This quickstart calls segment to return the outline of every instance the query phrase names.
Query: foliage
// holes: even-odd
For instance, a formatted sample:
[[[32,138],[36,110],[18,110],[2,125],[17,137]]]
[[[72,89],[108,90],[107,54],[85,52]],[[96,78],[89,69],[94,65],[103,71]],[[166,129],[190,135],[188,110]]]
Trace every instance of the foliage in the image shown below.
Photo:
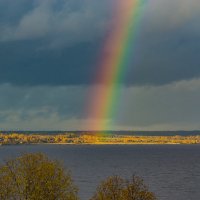
[[[64,200],[77,200],[77,189],[74,185],[69,171],[64,170],[63,166],[59,162],[50,160],[47,156],[41,153],[32,153],[28,154],[24,154],[24,155],[11,160],[6,161],[4,165],[0,166],[0,199],[3,200]]]
[[[10,134],[0,134],[0,145],[13,144],[44,144],[48,143],[53,144],[200,144],[200,136],[145,136],[141,136],[121,135],[112,135],[114,134],[108,135],[89,134],[87,133],[79,134],[75,134],[69,133],[57,135],[49,135],[29,134],[25,134],[14,133]]]
[[[59,162],[51,160],[45,155],[41,153],[29,153],[13,159],[7,161],[2,165],[0,167],[0,199],[3,200],[78,200],[77,193],[77,189],[74,185],[69,171],[64,170],[63,166]],[[129,180],[124,179],[118,176],[109,177],[99,185],[94,195],[90,200],[157,200],[153,193],[149,191],[147,187],[141,178],[134,176]]]
[[[93,200],[156,200],[156,198],[154,194],[148,190],[147,186],[144,183],[142,179],[136,176],[133,176],[131,180],[127,180],[122,178],[118,176],[112,176],[110,177],[109,177],[99,185],[94,196],[90,199]]]

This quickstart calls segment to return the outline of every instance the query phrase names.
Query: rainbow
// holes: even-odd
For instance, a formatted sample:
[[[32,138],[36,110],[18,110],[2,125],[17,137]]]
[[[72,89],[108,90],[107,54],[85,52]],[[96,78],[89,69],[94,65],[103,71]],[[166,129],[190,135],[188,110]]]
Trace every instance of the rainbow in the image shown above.
[[[92,97],[89,103],[89,117],[97,121],[90,125],[90,129],[95,130],[109,130],[112,122],[111,123],[112,119],[115,114],[117,109],[116,109],[121,86],[120,82],[121,83],[127,70],[129,64],[137,33],[139,21],[141,14],[141,6],[144,2],[144,0],[115,0],[114,16],[112,21],[111,30],[106,38],[104,46],[99,60],[97,76],[95,78],[96,83],[102,83],[99,86],[94,88],[92,92]]]

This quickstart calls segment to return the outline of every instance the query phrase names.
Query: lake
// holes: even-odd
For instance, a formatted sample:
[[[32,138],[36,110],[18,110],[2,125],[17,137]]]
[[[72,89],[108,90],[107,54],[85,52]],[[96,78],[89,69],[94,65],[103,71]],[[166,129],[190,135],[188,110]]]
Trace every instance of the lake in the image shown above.
[[[125,177],[131,177],[132,173],[142,177],[148,185],[151,191],[153,191],[160,200],[196,200],[200,199],[200,145],[20,145],[0,146],[0,160],[2,161],[6,158],[10,158],[22,153],[33,152],[42,152],[47,154],[52,158],[62,160],[67,168],[71,170],[75,183],[79,186],[80,190],[79,193],[82,200],[88,200],[94,192],[99,182],[108,176],[113,175],[119,175]]]

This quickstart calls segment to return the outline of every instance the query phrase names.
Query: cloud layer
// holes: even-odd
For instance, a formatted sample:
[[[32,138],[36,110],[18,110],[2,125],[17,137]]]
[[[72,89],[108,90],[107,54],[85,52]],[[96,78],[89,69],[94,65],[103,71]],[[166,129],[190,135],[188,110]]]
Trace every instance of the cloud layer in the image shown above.
[[[46,39],[46,45],[53,48],[67,46],[71,43],[77,43],[85,41],[89,41],[93,40],[97,38],[101,35],[105,28],[106,21],[109,14],[107,7],[109,3],[105,4],[106,1],[104,0],[100,3],[91,0],[87,0],[81,1],[79,0],[75,2],[71,0],[47,0],[41,1],[35,0],[31,0],[28,7],[27,2],[21,0],[18,4],[18,9],[12,9],[16,17],[18,14],[18,20],[14,23],[7,19],[2,26],[1,37],[1,41],[32,40],[42,39]],[[9,7],[9,2],[3,1],[2,3],[5,7]],[[23,14],[20,13],[20,9],[22,10]]]
[[[32,130],[36,129],[41,130],[53,130],[57,129],[62,130],[89,130],[91,126],[96,120],[87,118],[87,101],[90,97],[89,92],[91,88],[79,86],[47,87],[42,86],[34,87],[19,87],[8,85],[0,85],[0,93],[4,94],[0,100],[0,125],[1,129],[21,129]],[[113,120],[113,129],[118,130],[126,129],[127,130],[170,130],[183,129],[187,130],[192,129],[200,129],[199,121],[200,115],[199,105],[200,99],[200,79],[194,79],[190,81],[182,81],[162,86],[156,86],[124,87],[121,92],[121,97],[118,104],[116,116]]]
[[[11,83],[15,85],[82,85],[95,84],[93,76],[97,70],[97,62],[104,44],[105,35],[110,31],[110,24],[113,19],[113,9],[117,2],[113,0],[104,0],[100,1],[88,0],[46,0],[42,1],[36,0],[30,0],[28,3],[24,0],[20,0],[14,3],[9,0],[0,0],[0,70],[0,83]],[[126,77],[122,82],[129,85],[158,85],[167,84],[174,81],[196,78],[200,76],[199,60],[200,42],[200,35],[199,14],[200,6],[198,0],[172,0],[168,1],[162,0],[148,0],[143,5],[142,18],[137,30],[138,34],[136,41],[133,45],[133,53],[130,57],[130,65],[127,70],[128,72]]]

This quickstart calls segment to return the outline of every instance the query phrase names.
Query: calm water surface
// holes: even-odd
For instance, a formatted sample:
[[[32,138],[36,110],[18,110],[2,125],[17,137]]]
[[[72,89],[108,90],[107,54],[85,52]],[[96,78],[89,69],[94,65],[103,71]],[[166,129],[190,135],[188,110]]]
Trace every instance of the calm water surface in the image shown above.
[[[71,170],[76,184],[79,186],[81,200],[88,200],[95,190],[97,184],[107,176],[117,174],[127,178],[134,174],[141,176],[160,200],[200,200],[200,145],[121,145],[112,145],[108,146],[104,145],[99,146],[93,145],[26,145],[24,146],[0,146],[0,160],[18,155],[21,153],[34,152],[42,152],[47,153],[50,157],[63,160],[66,167]]]

